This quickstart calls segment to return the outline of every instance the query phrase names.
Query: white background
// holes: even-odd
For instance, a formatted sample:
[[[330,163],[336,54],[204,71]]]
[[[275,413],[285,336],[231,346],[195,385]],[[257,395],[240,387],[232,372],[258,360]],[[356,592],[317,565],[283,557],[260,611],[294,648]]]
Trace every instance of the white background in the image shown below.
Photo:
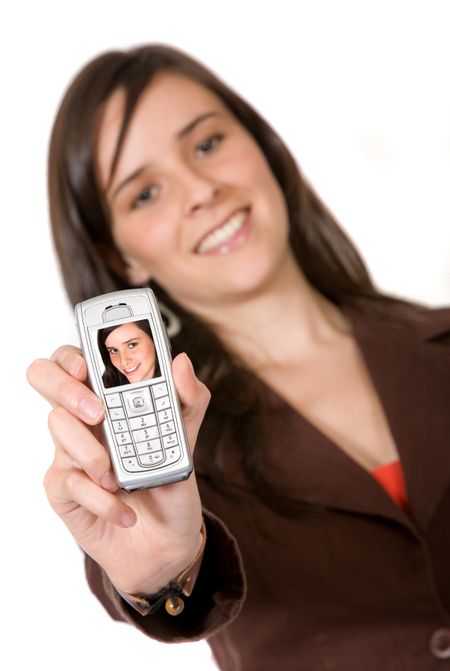
[[[47,406],[25,383],[25,367],[35,357],[48,355],[59,343],[76,342],[71,311],[65,298],[49,236],[45,184],[47,139],[55,110],[66,84],[82,64],[102,50],[153,41],[179,46],[205,62],[260,110],[288,142],[307,176],[361,249],[379,286],[388,291],[435,305],[450,302],[450,199],[450,44],[446,2],[384,1],[265,1],[161,0],[25,2],[4,2],[0,11],[1,89],[1,143],[0,164],[2,243],[2,297],[1,348],[3,368],[3,451],[1,563],[2,657],[11,669],[44,668],[48,671],[102,668],[114,671],[127,667],[166,668],[171,662],[200,670],[213,668],[207,644],[159,645],[147,639],[126,625],[113,623],[91,595],[84,580],[81,555],[61,522],[51,512],[42,489],[42,478],[54,451],[46,429]]]

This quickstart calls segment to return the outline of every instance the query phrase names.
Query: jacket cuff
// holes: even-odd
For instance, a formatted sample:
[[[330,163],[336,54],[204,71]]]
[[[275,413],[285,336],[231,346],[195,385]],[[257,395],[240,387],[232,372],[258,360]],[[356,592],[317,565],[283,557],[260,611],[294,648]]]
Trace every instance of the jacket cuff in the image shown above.
[[[182,612],[176,617],[172,617],[163,609],[149,615],[141,615],[123,599],[114,587],[106,574],[90,557],[86,556],[86,574],[91,589],[114,619],[126,621],[154,639],[167,642],[192,641],[211,636],[216,633],[236,618],[240,611],[245,598],[246,588],[241,558],[236,541],[219,518],[207,511],[203,511],[207,537],[207,541],[200,570],[197,577],[195,587]]]

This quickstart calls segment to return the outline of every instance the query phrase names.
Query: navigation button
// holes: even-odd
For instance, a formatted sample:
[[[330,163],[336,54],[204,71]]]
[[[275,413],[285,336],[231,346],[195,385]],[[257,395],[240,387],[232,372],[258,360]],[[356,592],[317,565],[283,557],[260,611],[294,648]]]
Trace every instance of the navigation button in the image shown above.
[[[150,392],[148,387],[144,387],[139,389],[123,392],[126,403],[127,411],[128,416],[134,416],[147,414],[153,410],[152,400],[151,402]]]

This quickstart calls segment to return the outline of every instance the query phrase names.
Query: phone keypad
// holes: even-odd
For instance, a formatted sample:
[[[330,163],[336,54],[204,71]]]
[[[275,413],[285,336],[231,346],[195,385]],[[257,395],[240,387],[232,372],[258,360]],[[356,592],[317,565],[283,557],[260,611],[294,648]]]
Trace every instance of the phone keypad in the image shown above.
[[[179,445],[178,445],[166,450],[166,462],[170,463],[174,463],[180,459],[181,455],[181,453]]]
[[[115,434],[116,433],[120,433],[125,431],[128,430],[128,426],[125,420],[121,420],[117,421],[113,421],[113,426]]]
[[[133,431],[157,425],[157,420],[155,414],[150,414],[148,415],[144,415],[140,417],[135,417],[128,419],[130,427]]]
[[[162,449],[161,442],[158,437],[157,439],[136,443],[137,452],[140,455],[158,451]]]
[[[137,430],[132,432],[133,437],[136,442],[146,441],[154,439],[159,438],[159,431],[157,426],[153,426],[151,427]]]
[[[149,387],[145,387],[129,392],[123,392],[121,395],[126,399],[126,409],[128,417],[145,414],[153,411],[153,406]]]
[[[168,396],[165,396],[155,399],[155,404],[156,410],[161,410],[170,408],[170,400]]]
[[[172,411],[169,407],[168,409],[158,412],[158,419],[160,423],[165,422],[166,422],[173,419]]]
[[[181,457],[181,453],[171,404],[166,382],[162,382],[129,391],[118,392],[106,395],[106,403],[109,409],[115,438],[124,469],[129,472],[137,472],[154,468],[166,464],[176,463]]]
[[[109,411],[110,416],[112,420],[120,420],[125,418],[125,414],[123,408],[121,407],[117,407],[115,408],[111,408]]]
[[[143,465],[152,466],[156,466],[160,464],[165,460],[165,456],[162,451],[158,451],[153,453],[144,454],[140,456],[140,461]]]
[[[142,467],[138,461],[136,457],[129,457],[122,459],[123,466],[126,471],[133,472],[139,472],[143,470]]]
[[[106,400],[108,408],[111,408],[122,407],[122,402],[119,393],[112,393],[114,394],[109,394],[106,396]]]
[[[119,445],[119,452],[122,458],[133,456],[135,455],[135,453],[134,448],[132,444],[126,444],[124,445]]]
[[[131,436],[129,432],[124,432],[115,435],[116,441],[119,446],[132,443],[132,441]]]
[[[167,435],[163,437],[163,446],[166,448],[175,447],[173,446],[178,445],[178,441],[176,435],[177,434],[172,433],[174,434]]]
[[[161,434],[163,435],[172,434],[175,432],[174,422],[172,421],[160,425]]]
[[[162,397],[167,395],[167,387],[166,383],[161,383],[153,386],[152,389],[155,399],[158,398]]]

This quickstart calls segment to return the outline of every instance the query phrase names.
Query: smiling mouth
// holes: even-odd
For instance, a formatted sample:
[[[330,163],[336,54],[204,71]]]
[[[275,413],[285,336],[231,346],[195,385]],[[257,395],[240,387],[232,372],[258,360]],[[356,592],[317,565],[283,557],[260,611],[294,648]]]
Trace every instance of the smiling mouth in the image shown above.
[[[127,376],[131,375],[136,372],[140,365],[141,364],[137,364],[137,365],[133,367],[128,369],[124,369],[123,373]]]
[[[201,254],[205,254],[219,248],[229,242],[243,227],[247,219],[249,212],[248,208],[238,212],[233,215],[222,225],[218,227],[204,237],[200,242],[196,249],[196,253]]]

